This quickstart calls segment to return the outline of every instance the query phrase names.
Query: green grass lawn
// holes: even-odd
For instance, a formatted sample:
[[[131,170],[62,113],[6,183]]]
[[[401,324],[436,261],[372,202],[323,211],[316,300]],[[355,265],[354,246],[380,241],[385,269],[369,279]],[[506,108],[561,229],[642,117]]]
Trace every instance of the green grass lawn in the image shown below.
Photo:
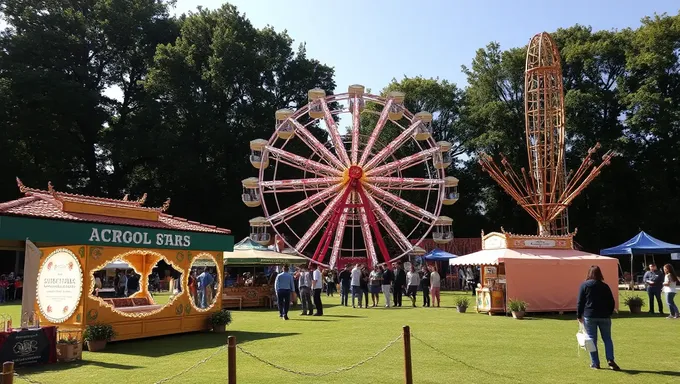
[[[680,383],[680,321],[642,315],[633,317],[625,310],[614,319],[613,330],[616,357],[624,372],[590,370],[587,353],[577,354],[575,335],[578,327],[573,315],[536,317],[520,321],[508,317],[483,315],[474,313],[459,314],[452,306],[454,293],[444,292],[442,308],[352,309],[338,306],[339,298],[326,299],[325,316],[320,318],[300,317],[296,308],[291,312],[291,321],[281,321],[273,310],[235,311],[228,332],[236,337],[241,346],[267,360],[294,370],[309,372],[327,372],[353,364],[375,353],[400,334],[403,325],[411,325],[413,334],[452,357],[453,361],[415,340],[411,342],[415,383],[572,383],[596,382],[607,383]],[[18,370],[43,384],[110,382],[126,381],[137,384],[152,383],[187,369],[213,353],[226,343],[226,335],[201,333],[113,343],[102,353],[84,353],[82,362]],[[266,383],[403,383],[403,348],[400,342],[364,365],[344,373],[320,378],[298,376],[276,370],[238,351],[237,360],[239,383],[251,384]],[[168,383],[226,383],[227,351],[223,350],[210,360]],[[8,305],[0,309],[18,319],[18,305]]]

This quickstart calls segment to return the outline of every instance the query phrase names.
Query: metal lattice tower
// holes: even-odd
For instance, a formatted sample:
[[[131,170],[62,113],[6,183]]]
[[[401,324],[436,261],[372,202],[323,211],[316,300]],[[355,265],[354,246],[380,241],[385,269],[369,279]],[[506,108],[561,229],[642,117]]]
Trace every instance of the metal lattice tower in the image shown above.
[[[555,43],[548,33],[543,32],[534,36],[531,40],[527,51],[525,73],[525,126],[527,151],[529,163],[528,171],[522,168],[521,175],[516,174],[503,155],[500,168],[489,155],[482,154],[479,163],[538,223],[538,234],[543,235],[562,235],[569,233],[567,208],[570,203],[599,173],[615,154],[609,150],[603,157],[603,163],[593,168],[594,162],[591,158],[600,145],[591,148],[577,171],[573,174],[566,175],[565,150],[565,117],[561,59]]]

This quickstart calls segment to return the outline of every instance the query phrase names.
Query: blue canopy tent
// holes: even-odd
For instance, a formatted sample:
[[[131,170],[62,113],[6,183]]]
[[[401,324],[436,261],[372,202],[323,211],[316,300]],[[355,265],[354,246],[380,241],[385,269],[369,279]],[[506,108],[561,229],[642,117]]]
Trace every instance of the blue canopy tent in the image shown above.
[[[450,259],[458,257],[458,256],[439,249],[435,249],[423,256],[424,261],[425,260],[430,261],[447,261]]]
[[[635,255],[658,254],[667,254],[680,252],[680,245],[671,244],[657,239],[642,231],[637,235],[625,242],[617,246],[600,250],[600,254],[605,256],[620,255],[631,255],[631,281],[633,278],[633,261]]]

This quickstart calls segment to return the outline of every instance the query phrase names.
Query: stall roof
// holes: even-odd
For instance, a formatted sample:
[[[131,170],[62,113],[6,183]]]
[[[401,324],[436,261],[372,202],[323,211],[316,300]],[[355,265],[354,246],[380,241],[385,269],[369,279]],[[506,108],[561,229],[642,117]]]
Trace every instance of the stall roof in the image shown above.
[[[614,247],[603,249],[599,252],[603,255],[624,255],[647,254],[663,254],[680,252],[680,246],[662,241],[651,236],[645,232],[643,230],[635,236],[622,244]]]
[[[455,258],[459,257],[458,256],[440,249],[434,249],[422,257],[426,260],[429,261],[446,261]]]
[[[480,251],[449,260],[449,265],[497,265],[508,259],[543,260],[557,260],[566,258],[573,259],[595,260],[610,259],[609,257],[601,256],[580,251],[565,249],[503,249],[490,249]]]
[[[274,265],[287,263],[288,264],[304,264],[308,262],[307,258],[300,256],[273,251],[247,238],[234,245],[233,252],[224,252],[223,257],[225,266],[247,265]]]
[[[50,183],[47,190],[43,190],[27,187],[17,177],[17,182],[20,192],[24,194],[24,197],[11,201],[0,203],[0,215],[19,216],[68,221],[98,223],[172,230],[221,234],[230,234],[230,230],[177,217],[164,213],[170,205],[169,199],[160,207],[146,207],[142,205],[146,202],[146,193],[138,200],[128,200],[127,195],[122,199],[103,198],[56,191]],[[118,217],[109,213],[103,214],[83,213],[65,210],[65,204],[85,204],[98,206],[102,212],[109,211],[134,210],[142,212],[157,212],[158,220],[147,220],[138,218]]]

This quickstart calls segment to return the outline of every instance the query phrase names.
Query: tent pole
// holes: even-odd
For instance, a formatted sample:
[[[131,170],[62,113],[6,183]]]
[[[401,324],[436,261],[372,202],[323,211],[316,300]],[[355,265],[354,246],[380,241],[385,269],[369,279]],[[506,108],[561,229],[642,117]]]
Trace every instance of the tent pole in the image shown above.
[[[633,260],[634,258],[632,250],[631,251],[631,290],[635,291],[635,279],[633,271]]]

